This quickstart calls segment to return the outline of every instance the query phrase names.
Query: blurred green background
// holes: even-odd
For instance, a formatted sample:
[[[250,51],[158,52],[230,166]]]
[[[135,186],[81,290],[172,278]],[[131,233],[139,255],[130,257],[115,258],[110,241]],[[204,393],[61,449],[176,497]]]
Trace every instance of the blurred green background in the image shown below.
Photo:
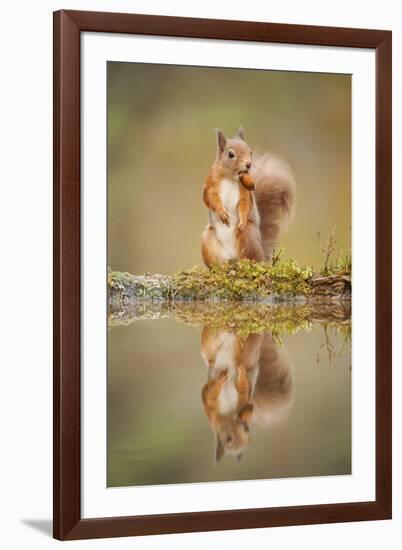
[[[287,256],[314,267],[322,266],[322,255],[317,237],[320,232],[322,245],[333,226],[337,225],[338,248],[350,249],[351,240],[351,79],[349,75],[194,67],[108,62],[108,264],[114,269],[139,274],[149,272],[169,273],[201,263],[200,236],[207,221],[207,211],[202,201],[202,187],[216,152],[214,129],[218,127],[228,136],[233,136],[239,125],[243,125],[247,140],[256,152],[268,150],[288,161],[296,177],[298,193],[297,213],[294,223],[280,244],[285,247]]]

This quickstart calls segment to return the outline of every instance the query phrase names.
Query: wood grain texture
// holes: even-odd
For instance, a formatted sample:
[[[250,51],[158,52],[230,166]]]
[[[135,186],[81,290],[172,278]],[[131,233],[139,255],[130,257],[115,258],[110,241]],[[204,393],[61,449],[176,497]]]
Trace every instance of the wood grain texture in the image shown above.
[[[116,32],[130,34],[137,34],[230,40],[239,40],[259,42],[273,42],[280,43],[375,48],[387,36],[388,31],[333,27],[310,26],[247,21],[223,20],[132,14],[127,14],[108,12],[92,12],[68,10],[66,12],[82,31],[99,32]]]
[[[60,540],[200,531],[384,519],[390,518],[392,509],[391,382],[391,332],[392,310],[391,163],[392,132],[391,127],[391,32],[387,31],[232,21],[225,21],[112,13],[85,12],[67,10],[54,13],[54,536]],[[83,31],[120,33],[214,39],[369,48],[376,49],[376,500],[372,502],[173,514],[91,519],[81,519],[80,499],[81,491],[80,452],[80,273],[80,35]]]
[[[376,47],[376,497],[377,501],[390,517],[392,513],[392,37],[391,33]]]
[[[61,12],[54,15],[54,222],[54,537],[64,539],[81,518],[80,509],[80,48],[80,31],[69,17]]]

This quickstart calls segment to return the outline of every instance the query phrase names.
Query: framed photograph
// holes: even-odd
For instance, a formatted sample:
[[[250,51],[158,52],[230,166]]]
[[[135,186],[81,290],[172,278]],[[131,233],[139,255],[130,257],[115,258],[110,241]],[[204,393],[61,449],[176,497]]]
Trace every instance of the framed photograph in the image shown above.
[[[61,10],[54,14],[54,534],[60,540],[387,519],[391,517],[391,35],[390,31]]]

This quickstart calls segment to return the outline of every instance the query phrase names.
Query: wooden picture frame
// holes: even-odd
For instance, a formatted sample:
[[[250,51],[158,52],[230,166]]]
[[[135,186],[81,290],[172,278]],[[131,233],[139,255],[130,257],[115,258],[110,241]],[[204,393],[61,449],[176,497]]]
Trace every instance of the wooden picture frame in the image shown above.
[[[391,314],[392,301],[391,286],[391,137],[391,32],[387,31],[234,21],[62,10],[54,13],[54,537],[61,540],[220,530],[352,521],[391,519],[392,500],[391,397]],[[80,144],[80,37],[83,31],[99,33],[120,33],[227,40],[334,46],[375,49],[376,67],[376,427],[376,501],[252,509],[89,519],[81,519],[81,452],[80,362],[81,350],[80,325],[81,311]]]

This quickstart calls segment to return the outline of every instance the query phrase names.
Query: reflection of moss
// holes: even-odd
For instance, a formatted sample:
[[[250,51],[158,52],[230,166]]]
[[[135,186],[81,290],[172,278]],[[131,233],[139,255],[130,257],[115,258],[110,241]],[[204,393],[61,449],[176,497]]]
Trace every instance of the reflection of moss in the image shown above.
[[[213,328],[219,330],[227,330],[242,336],[246,336],[251,333],[256,333],[268,331],[278,337],[282,334],[292,334],[300,330],[310,330],[314,323],[338,328],[346,337],[351,331],[351,312],[349,304],[331,304],[319,305],[315,304],[293,305],[272,305],[260,303],[247,303],[235,301],[227,302],[165,302],[134,301],[123,307],[109,307],[109,326],[128,324],[134,321],[149,319],[172,318],[192,326]]]
[[[269,332],[278,336],[283,333],[292,334],[301,329],[311,331],[312,323],[308,318],[308,309],[302,306],[290,308],[272,307],[265,305],[256,308],[252,307],[246,307],[237,303],[228,306],[224,304],[212,305],[203,303],[194,308],[179,308],[173,310],[172,315],[176,319],[193,326],[207,327],[218,330],[227,330],[245,337],[252,333]]]

